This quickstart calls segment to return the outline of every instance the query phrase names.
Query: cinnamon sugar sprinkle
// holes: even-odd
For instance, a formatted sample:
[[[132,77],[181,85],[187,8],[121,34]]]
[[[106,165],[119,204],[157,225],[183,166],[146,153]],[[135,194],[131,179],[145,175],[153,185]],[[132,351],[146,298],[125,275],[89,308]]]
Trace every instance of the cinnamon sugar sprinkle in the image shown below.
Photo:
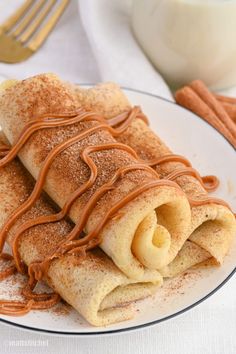
[[[71,313],[72,307],[67,303],[62,300],[61,301],[61,302],[53,307],[52,310],[51,310],[54,315],[62,317],[60,316],[67,316]]]
[[[196,282],[201,276],[201,272],[192,269],[188,269],[188,270],[178,276],[171,279],[165,281],[164,292],[164,301],[167,301],[167,299],[176,295],[184,295],[186,290],[190,287],[194,286]]]

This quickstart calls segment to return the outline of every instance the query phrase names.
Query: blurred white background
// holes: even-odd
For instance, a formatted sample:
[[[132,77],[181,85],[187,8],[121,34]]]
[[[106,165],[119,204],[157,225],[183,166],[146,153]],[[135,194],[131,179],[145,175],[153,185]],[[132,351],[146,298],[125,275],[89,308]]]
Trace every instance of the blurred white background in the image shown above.
[[[145,57],[134,40],[130,30],[129,23],[130,0],[78,0],[72,0],[56,27],[44,45],[38,52],[25,62],[17,64],[8,64],[0,63],[0,76],[7,78],[22,78],[43,72],[54,72],[58,74],[64,79],[79,83],[94,83],[104,80],[113,80],[123,85],[152,92],[167,97],[171,97],[168,89],[164,82]],[[236,354],[236,302],[235,298],[236,286],[234,277],[220,290],[204,303],[183,315],[151,328],[136,332],[107,337],[93,338],[62,338],[24,331],[0,324],[1,353],[28,354],[48,353],[53,354],[65,353],[98,354],[152,354],[156,353],[169,354],[173,353],[190,354]],[[0,0],[0,22],[20,4],[23,0]],[[32,341],[32,345],[22,345],[14,346],[13,340]],[[230,89],[228,93],[236,93],[236,89]],[[42,341],[43,345],[36,345],[38,340]]]

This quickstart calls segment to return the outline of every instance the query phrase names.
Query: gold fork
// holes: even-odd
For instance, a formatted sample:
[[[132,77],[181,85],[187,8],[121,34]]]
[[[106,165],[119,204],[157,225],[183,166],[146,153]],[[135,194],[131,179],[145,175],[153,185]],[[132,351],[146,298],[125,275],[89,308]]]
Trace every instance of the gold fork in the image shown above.
[[[35,52],[36,52],[46,39],[53,28],[64,11],[70,0],[60,0],[59,4],[56,0],[26,0],[19,9],[4,22],[0,27],[0,61],[10,63],[15,63],[26,60],[29,57]]]

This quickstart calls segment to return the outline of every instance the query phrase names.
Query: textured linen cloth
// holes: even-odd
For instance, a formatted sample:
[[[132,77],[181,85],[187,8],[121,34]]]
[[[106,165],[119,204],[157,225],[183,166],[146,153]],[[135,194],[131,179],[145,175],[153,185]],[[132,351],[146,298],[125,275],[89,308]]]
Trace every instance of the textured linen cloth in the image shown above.
[[[0,78],[22,78],[43,72],[55,72],[64,79],[79,83],[95,83],[100,81],[109,80],[115,81],[122,85],[150,92],[171,99],[171,95],[164,81],[151,65],[134,40],[129,24],[131,0],[71,0],[71,3],[46,42],[40,50],[25,62],[13,65],[0,63]],[[193,309],[180,316],[150,328],[118,335],[89,338],[69,338],[45,335],[34,332],[25,331],[0,323],[0,330],[1,354],[16,354],[20,353],[29,354],[61,354],[77,353],[82,354],[152,354],[156,353],[169,354],[236,354],[236,348],[236,284],[234,276],[224,287],[206,301]],[[20,5],[23,0],[0,0],[0,22]],[[236,96],[236,88],[223,92]]]

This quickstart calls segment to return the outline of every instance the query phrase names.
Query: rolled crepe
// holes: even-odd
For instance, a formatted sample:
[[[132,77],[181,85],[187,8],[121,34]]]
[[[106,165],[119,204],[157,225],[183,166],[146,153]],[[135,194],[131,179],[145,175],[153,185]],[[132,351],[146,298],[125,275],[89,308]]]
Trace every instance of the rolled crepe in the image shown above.
[[[174,185],[160,185],[149,189],[143,192],[123,206],[113,218],[109,220],[101,232],[102,241],[100,247],[128,277],[142,279],[147,268],[154,269],[163,267],[173,260],[185,241],[188,234],[191,216],[190,207],[186,197],[182,191]],[[0,122],[7,137],[12,144],[16,143],[20,133],[26,124],[41,114],[60,113],[70,112],[78,108],[79,104],[76,96],[70,88],[53,75],[40,75],[23,81],[6,83],[0,94]],[[61,208],[71,195],[88,180],[90,172],[86,164],[81,160],[80,155],[85,147],[117,142],[105,128],[92,134],[68,148],[55,158],[48,171],[44,189]],[[36,179],[43,164],[50,151],[56,146],[87,129],[96,126],[96,121],[73,124],[73,126],[45,129],[35,132],[20,152],[19,156],[24,165]],[[91,153],[92,158],[98,169],[98,175],[94,184],[89,190],[76,200],[71,209],[69,215],[75,223],[79,222],[83,210],[90,199],[99,188],[110,180],[118,169],[130,165],[135,165],[139,162],[129,152],[116,148]],[[97,228],[106,213],[119,201],[144,183],[155,183],[158,179],[151,171],[136,169],[122,176],[116,183],[114,189],[104,194],[94,208],[88,219],[85,229],[86,234]],[[142,251],[134,257],[133,252],[137,243],[141,245]]]
[[[227,207],[213,203],[205,205],[192,207],[192,220],[188,240],[172,263],[164,267],[161,271],[164,276],[173,276],[191,267],[208,259],[213,258],[217,264],[222,264],[223,260],[229,249],[236,231],[236,224],[234,215]],[[118,85],[111,83],[103,83],[88,89],[84,89],[80,87],[75,87],[75,91],[79,102],[84,108],[100,112],[107,118],[113,117],[131,108],[129,101]],[[147,160],[156,159],[172,152],[167,146],[141,119],[138,118],[133,121],[129,127],[117,140],[130,146],[136,151],[140,158]],[[181,187],[188,197],[198,200],[203,198],[208,194],[195,177],[184,175],[175,180]],[[180,168],[185,167],[182,163],[176,162],[166,162],[154,167],[162,179],[172,172]],[[133,249],[134,254],[139,258],[141,250],[139,242]]]
[[[142,280],[138,282],[127,278],[101,250],[97,249],[88,253],[86,260],[81,263],[76,256],[66,255],[52,262],[45,277],[48,284],[65,300],[71,305],[91,324],[97,326],[102,326],[132,318],[134,314],[133,302],[144,298],[154,293],[157,287],[162,284],[162,278],[158,272],[154,270],[146,272]],[[59,221],[59,222],[35,226],[22,234],[19,243],[19,251],[21,259],[28,265],[34,262],[41,262],[57,248],[58,244],[74,226],[67,221]],[[26,200],[31,193],[34,183],[32,178],[22,165],[19,160],[15,160],[5,167],[1,168],[0,179],[0,192],[1,196],[0,211],[0,228],[18,206]],[[15,234],[18,229],[24,222],[42,215],[49,215],[55,212],[48,198],[44,195],[36,202],[38,203],[19,219],[9,233],[7,241],[11,244]],[[0,143],[4,142],[2,134],[0,136]]]

